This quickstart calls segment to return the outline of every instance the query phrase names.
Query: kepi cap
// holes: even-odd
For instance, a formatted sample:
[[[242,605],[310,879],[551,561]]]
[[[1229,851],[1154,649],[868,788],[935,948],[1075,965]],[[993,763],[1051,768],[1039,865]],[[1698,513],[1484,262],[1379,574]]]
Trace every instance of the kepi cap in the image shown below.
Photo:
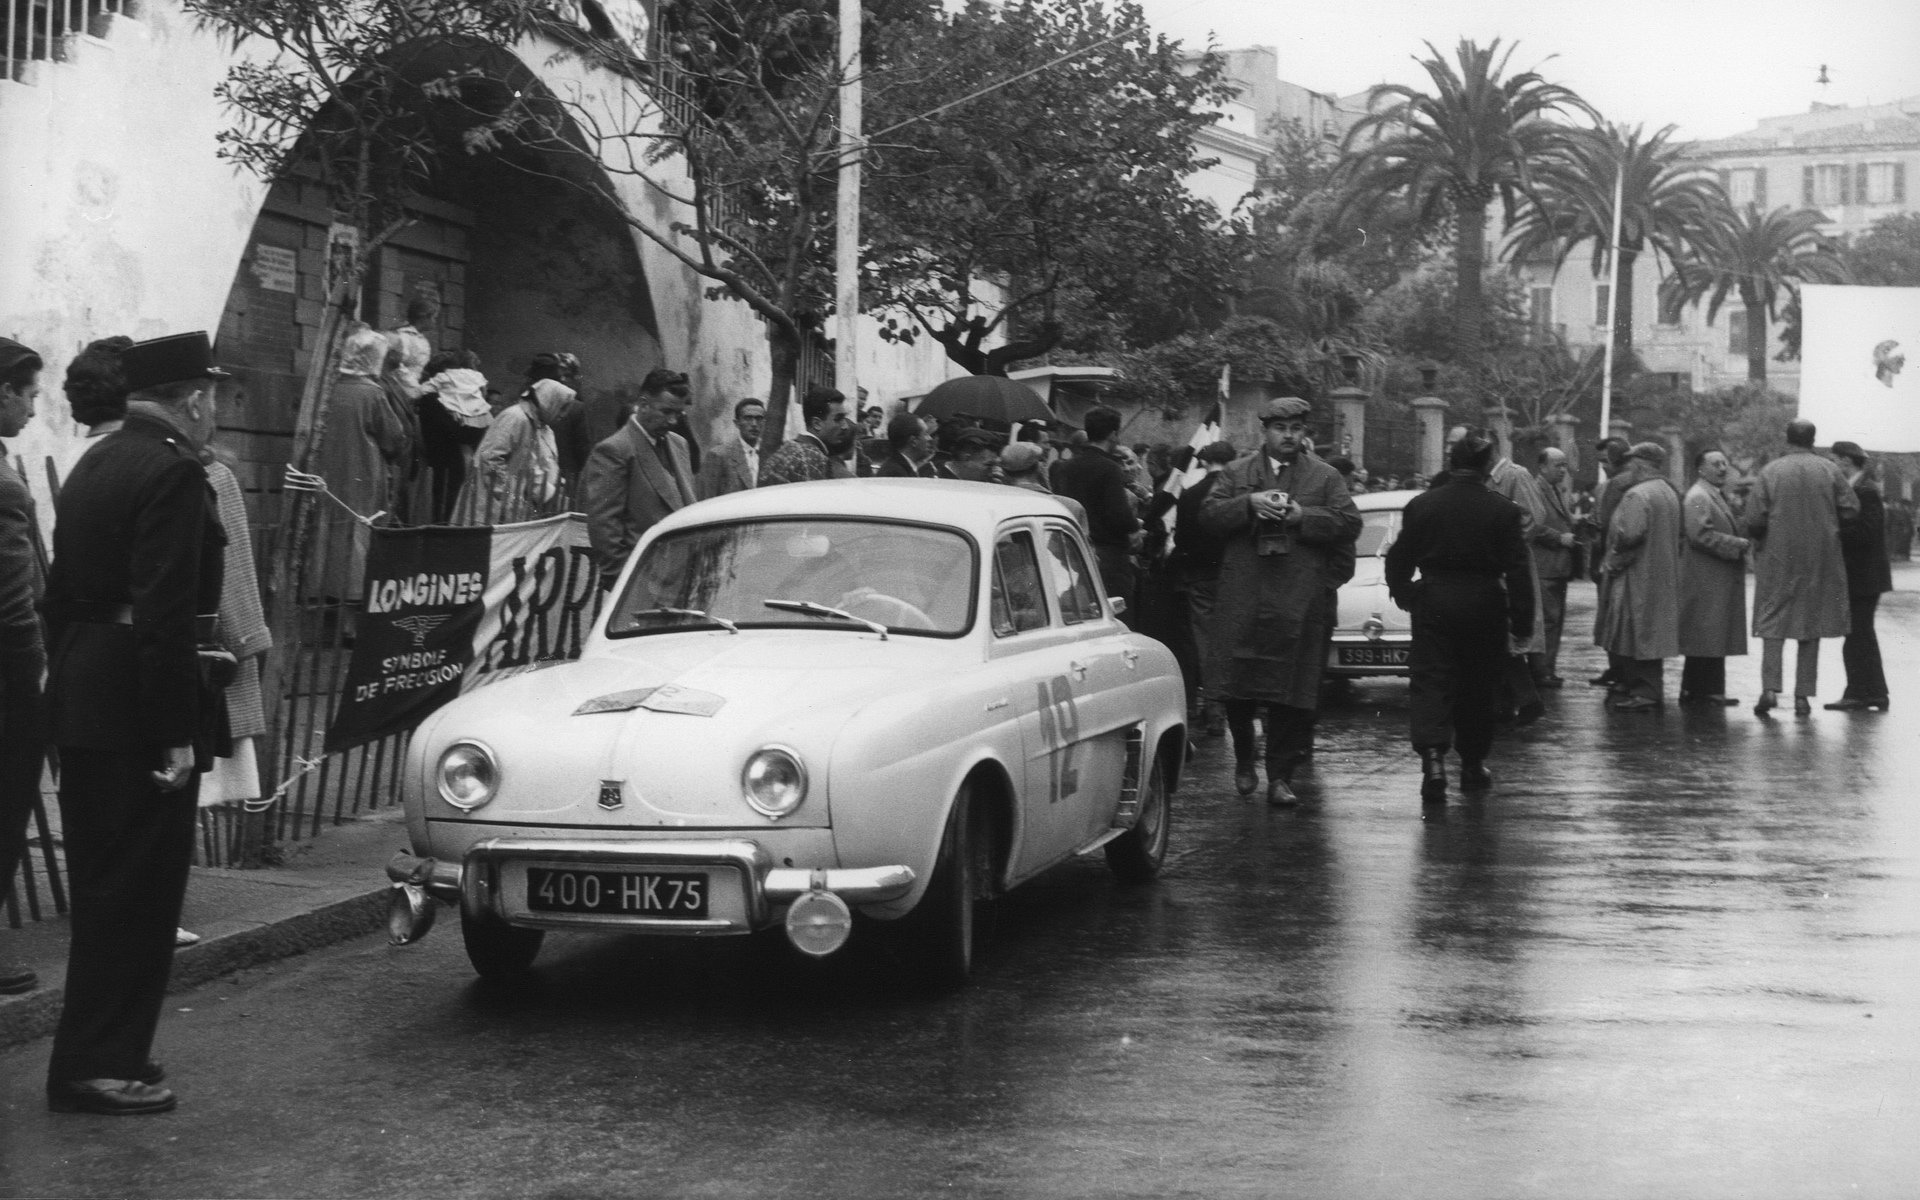
[[[205,378],[216,379],[229,378],[229,373],[214,365],[209,337],[206,331],[193,331],[134,343],[121,352],[120,362],[126,386],[130,393],[167,384]]]

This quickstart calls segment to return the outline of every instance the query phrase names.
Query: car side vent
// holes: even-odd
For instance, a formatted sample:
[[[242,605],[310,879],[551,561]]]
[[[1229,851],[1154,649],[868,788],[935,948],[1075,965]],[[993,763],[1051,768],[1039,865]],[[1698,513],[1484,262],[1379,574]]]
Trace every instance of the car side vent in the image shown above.
[[[1145,731],[1143,724],[1128,729],[1126,736],[1126,759],[1120,798],[1113,820],[1113,828],[1131,828],[1138,815],[1143,774],[1144,739]]]

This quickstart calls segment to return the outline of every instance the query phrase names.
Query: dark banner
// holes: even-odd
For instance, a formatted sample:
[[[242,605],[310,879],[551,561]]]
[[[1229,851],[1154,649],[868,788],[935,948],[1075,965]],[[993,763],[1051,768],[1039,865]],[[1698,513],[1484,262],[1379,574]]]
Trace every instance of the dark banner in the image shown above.
[[[364,602],[344,688],[326,739],[326,751],[333,753],[407,729],[460,692],[484,613],[492,538],[488,527],[373,530],[366,566]]]
[[[498,527],[442,527],[373,530],[365,574],[365,597],[347,678],[324,746],[329,754],[412,729],[421,719],[465,690],[548,663],[577,658],[598,612],[601,593],[582,517],[570,515]]]

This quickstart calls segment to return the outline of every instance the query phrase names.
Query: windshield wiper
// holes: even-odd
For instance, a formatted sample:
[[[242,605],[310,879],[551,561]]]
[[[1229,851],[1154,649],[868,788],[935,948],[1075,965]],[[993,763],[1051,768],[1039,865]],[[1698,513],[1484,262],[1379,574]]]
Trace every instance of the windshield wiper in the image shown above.
[[[662,606],[641,610],[630,615],[635,619],[651,616],[683,616],[707,621],[721,626],[732,634],[737,634],[739,630],[737,624],[729,619],[712,615],[704,611],[694,609]]]
[[[762,600],[765,607],[781,610],[798,612],[809,615],[833,618],[864,626],[878,635],[883,640],[888,640],[889,632],[885,624],[857,616],[844,610],[805,600],[777,599]]]

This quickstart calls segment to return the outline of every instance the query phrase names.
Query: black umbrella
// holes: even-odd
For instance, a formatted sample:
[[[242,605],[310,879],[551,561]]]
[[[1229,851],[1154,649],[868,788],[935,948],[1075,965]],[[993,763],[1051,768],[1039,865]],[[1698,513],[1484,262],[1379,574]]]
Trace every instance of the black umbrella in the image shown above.
[[[1054,415],[1043,400],[1029,387],[1004,377],[975,375],[950,379],[938,385],[925,396],[914,411],[918,416],[936,418],[964,415],[980,420],[1009,425],[1019,422],[1054,420]]]

